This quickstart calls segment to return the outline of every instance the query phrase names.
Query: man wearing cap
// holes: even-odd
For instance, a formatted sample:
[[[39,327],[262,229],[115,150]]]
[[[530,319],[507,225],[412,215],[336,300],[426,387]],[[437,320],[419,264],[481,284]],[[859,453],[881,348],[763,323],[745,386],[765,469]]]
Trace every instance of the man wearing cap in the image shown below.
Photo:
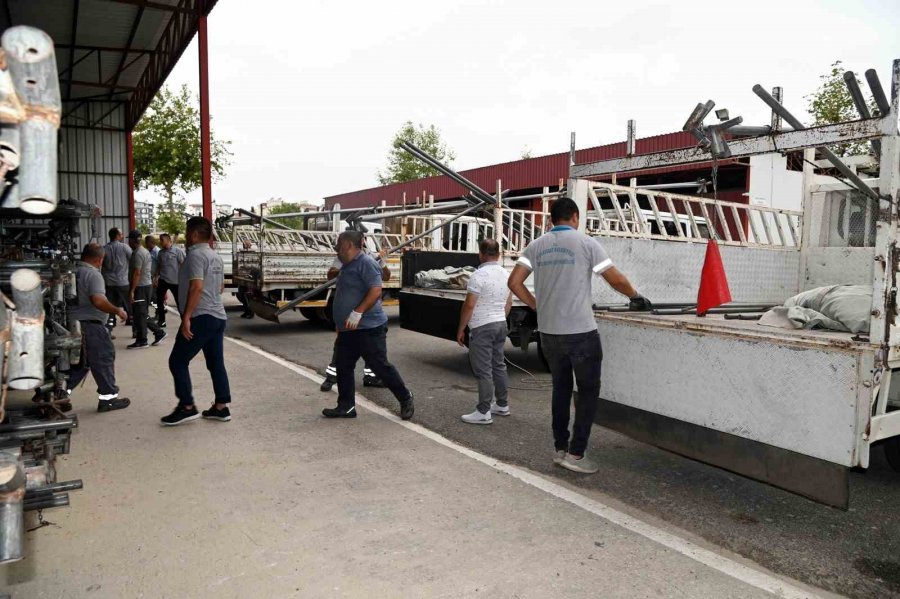
[[[104,253],[102,265],[102,274],[105,283],[107,298],[114,306],[124,308],[127,314],[131,308],[128,304],[129,282],[128,269],[132,251],[123,241],[123,234],[121,230],[115,227],[109,230],[109,242],[103,247]],[[116,326],[115,317],[111,316],[107,321],[107,327],[110,331]]]
[[[129,269],[130,275],[130,281],[129,302],[132,307],[133,328],[135,337],[135,342],[128,346],[127,349],[143,349],[149,347],[148,340],[148,329],[154,333],[154,340],[152,345],[157,346],[167,335],[155,320],[149,320],[149,307],[153,297],[151,273],[151,259],[149,251],[141,245],[142,234],[137,230],[132,230],[129,234],[128,239],[132,252]]]
[[[104,261],[104,248],[94,243],[85,246],[76,270],[76,301],[66,305],[70,323],[77,321],[80,325],[84,347],[80,364],[73,366],[67,381],[69,393],[82,382],[90,371],[98,387],[98,412],[105,412],[126,408],[130,405],[130,399],[119,396],[119,389],[116,384],[114,365],[115,357],[115,349],[105,324],[107,316],[118,317],[124,321],[127,315],[123,308],[114,306],[106,297],[106,288],[100,268]]]
[[[154,282],[156,287],[157,317],[158,324],[162,327],[166,327],[166,294],[171,291],[177,303],[178,293],[178,281],[179,271],[185,259],[185,253],[181,248],[175,247],[169,234],[164,233],[159,236],[161,247],[158,255],[154,272]]]

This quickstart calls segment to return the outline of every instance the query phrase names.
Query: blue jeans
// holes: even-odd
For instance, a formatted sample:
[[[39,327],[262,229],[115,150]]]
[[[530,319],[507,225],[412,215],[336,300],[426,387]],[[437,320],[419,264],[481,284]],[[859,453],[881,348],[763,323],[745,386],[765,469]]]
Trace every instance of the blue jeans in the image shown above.
[[[202,350],[212,379],[216,403],[229,403],[231,399],[229,382],[224,362],[223,344],[226,321],[210,315],[201,315],[191,318],[191,331],[194,337],[189,341],[179,331],[169,358],[169,368],[174,380],[175,393],[180,405],[189,406],[194,404],[189,367],[190,361]]]
[[[552,376],[552,425],[556,450],[567,450],[571,455],[582,456],[586,449],[598,404],[601,374],[602,350],[599,334],[596,330],[583,333],[564,335],[552,335],[541,333],[541,348],[549,364]],[[573,390],[573,372],[578,385],[578,393],[575,405],[575,420],[573,425],[571,442],[568,428]]]

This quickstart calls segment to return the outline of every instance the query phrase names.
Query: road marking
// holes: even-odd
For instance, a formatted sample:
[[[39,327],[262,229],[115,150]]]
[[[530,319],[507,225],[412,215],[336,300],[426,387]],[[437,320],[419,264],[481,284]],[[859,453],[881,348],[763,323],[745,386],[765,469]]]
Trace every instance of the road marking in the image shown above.
[[[635,533],[744,583],[786,599],[814,599],[822,596],[795,585],[775,575],[751,567],[702,547],[692,542],[544,478],[522,468],[502,462],[456,443],[421,425],[401,420],[398,416],[356,393],[356,403],[366,409],[433,441],[551,495],[587,511],[631,532]],[[225,337],[228,341],[266,358],[318,384],[325,379],[311,369],[296,364],[240,339]]]

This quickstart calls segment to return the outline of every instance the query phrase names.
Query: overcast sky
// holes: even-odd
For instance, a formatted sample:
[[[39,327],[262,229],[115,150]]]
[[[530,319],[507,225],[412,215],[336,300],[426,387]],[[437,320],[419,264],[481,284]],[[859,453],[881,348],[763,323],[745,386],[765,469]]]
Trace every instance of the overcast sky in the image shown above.
[[[887,87],[891,60],[900,57],[900,3],[895,0],[707,2],[494,0],[442,2],[356,1],[220,0],[209,18],[211,112],[215,134],[232,141],[233,161],[226,178],[213,184],[215,200],[247,207],[273,197],[308,201],[377,185],[375,172],[384,166],[391,138],[405,120],[436,125],[458,157],[453,166],[463,169],[518,159],[527,146],[535,156],[568,150],[569,131],[576,131],[578,148],[625,140],[626,120],[635,118],[639,137],[678,131],[697,102],[712,99],[748,124],[767,124],[770,112],[751,91],[753,84],[784,87],[787,107],[806,121],[804,96],[814,90],[834,59],[860,73],[875,66]],[[196,39],[169,77],[168,83],[198,89]]]

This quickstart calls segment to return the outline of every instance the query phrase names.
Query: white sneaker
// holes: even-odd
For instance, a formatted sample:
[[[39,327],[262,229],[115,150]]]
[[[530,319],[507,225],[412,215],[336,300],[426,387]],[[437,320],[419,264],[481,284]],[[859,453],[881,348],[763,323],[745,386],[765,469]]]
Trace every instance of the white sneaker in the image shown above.
[[[559,465],[562,463],[565,458],[566,454],[566,450],[556,450],[554,455],[553,462],[554,464]]]
[[[490,413],[483,414],[476,410],[469,414],[463,415],[461,418],[464,422],[472,424],[480,424],[484,425],[492,423],[492,418]]]
[[[499,406],[496,402],[492,402],[490,408],[490,413],[495,415],[502,416],[510,416],[510,410],[509,406]]]
[[[599,469],[598,465],[586,457],[586,455],[579,458],[567,453],[564,458],[559,464],[562,467],[571,471],[584,474],[595,474]]]

